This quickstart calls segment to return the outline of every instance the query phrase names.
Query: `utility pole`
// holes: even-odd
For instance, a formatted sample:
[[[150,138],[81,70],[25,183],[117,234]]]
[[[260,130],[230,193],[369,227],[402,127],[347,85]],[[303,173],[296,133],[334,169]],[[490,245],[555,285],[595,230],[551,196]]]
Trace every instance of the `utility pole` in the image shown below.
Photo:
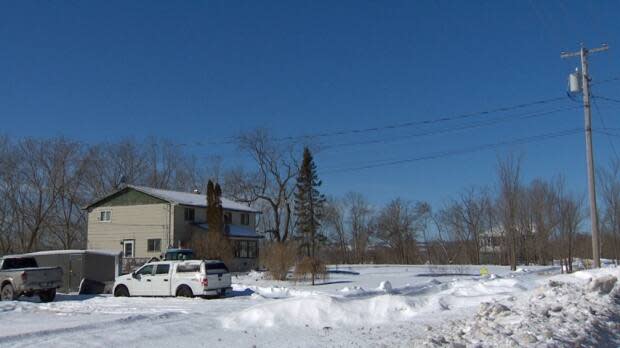
[[[583,97],[583,101],[585,125],[585,131],[586,149],[590,212],[593,255],[593,268],[600,268],[600,255],[599,228],[596,201],[594,162],[592,144],[591,111],[590,96],[590,79],[588,71],[588,63],[587,59],[589,54],[608,50],[608,46],[604,44],[600,47],[592,49],[586,49],[582,43],[580,51],[574,52],[561,52],[561,58],[566,58],[579,56],[581,60],[581,90]]]

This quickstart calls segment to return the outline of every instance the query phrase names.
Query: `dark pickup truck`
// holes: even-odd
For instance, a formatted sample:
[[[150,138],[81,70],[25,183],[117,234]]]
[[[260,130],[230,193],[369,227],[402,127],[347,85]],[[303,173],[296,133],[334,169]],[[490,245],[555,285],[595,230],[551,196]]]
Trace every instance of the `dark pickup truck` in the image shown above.
[[[62,274],[62,269],[59,267],[38,267],[36,260],[32,257],[14,256],[5,256],[0,259],[0,300],[5,301],[17,300],[22,295],[29,296],[38,295],[42,302],[50,302],[54,300],[56,293],[56,289],[61,286]]]

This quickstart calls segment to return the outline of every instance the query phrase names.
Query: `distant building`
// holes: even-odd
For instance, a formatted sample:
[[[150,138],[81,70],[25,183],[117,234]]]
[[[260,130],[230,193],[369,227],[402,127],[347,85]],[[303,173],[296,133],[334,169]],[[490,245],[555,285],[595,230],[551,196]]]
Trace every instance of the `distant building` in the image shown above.
[[[173,191],[139,186],[129,185],[96,201],[84,208],[88,213],[87,248],[95,250],[120,250],[125,259],[149,259],[153,257],[159,258],[166,249],[172,247],[191,248],[191,233],[206,233],[206,194]],[[230,268],[234,270],[248,270],[257,266],[258,240],[262,237],[256,233],[256,221],[259,211],[244,204],[222,198],[226,234],[233,244],[235,258]]]

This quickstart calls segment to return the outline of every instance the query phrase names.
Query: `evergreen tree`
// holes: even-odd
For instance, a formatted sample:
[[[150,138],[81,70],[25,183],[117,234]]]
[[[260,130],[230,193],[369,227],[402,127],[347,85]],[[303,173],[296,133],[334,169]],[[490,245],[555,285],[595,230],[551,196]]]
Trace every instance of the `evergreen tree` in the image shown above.
[[[219,184],[215,184],[209,179],[207,187],[207,212],[206,212],[208,228],[209,233],[224,234],[223,214],[223,210],[221,200],[221,196],[222,192]]]
[[[312,282],[313,286],[315,282],[315,277],[321,265],[318,255],[318,248],[320,243],[323,239],[319,232],[325,199],[324,195],[320,193],[318,189],[321,185],[321,181],[318,178],[314,161],[311,152],[306,146],[304,149],[302,162],[297,179],[295,197],[295,212],[297,216],[302,250],[305,249],[305,256],[309,258],[312,265]]]
[[[208,226],[206,242],[207,257],[209,258],[222,260],[227,263],[228,263],[232,260],[233,256],[232,246],[226,235],[223,216],[223,209],[221,201],[222,190],[219,184],[214,184],[210,179],[207,186],[207,209],[206,213]]]

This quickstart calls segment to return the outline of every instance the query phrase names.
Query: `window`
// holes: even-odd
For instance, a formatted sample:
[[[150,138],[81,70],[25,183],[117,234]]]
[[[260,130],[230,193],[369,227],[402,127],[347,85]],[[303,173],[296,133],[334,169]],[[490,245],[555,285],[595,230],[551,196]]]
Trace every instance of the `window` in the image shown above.
[[[220,262],[216,262],[218,263],[207,263],[206,266],[206,273],[209,274],[216,274],[229,273],[229,271],[225,264]]]
[[[147,252],[157,252],[161,251],[161,239],[148,239],[147,242]]]
[[[34,268],[38,267],[35,259],[33,258],[26,257],[26,258],[5,258],[2,264],[2,269],[7,270],[11,269],[30,268]]]
[[[251,258],[256,258],[257,256],[257,242],[255,241],[249,241],[247,242],[248,246],[248,253],[247,251],[248,256],[246,257]]]
[[[249,214],[245,213],[241,213],[243,214],[240,214],[241,220],[241,224],[244,225],[249,225],[250,223]]]
[[[156,268],[155,274],[158,275],[167,275],[169,274],[170,266],[169,264],[158,264]]]
[[[230,212],[225,212],[224,215],[224,220],[225,224],[232,224],[232,213]]]
[[[141,275],[152,275],[154,266],[152,265],[148,265],[143,267],[136,272],[136,274]]]
[[[234,246],[234,256],[238,258],[257,258],[257,241],[241,240],[236,240]]]
[[[192,208],[185,208],[184,213],[184,220],[187,221],[194,221],[195,219],[195,210]]]
[[[201,265],[198,263],[189,263],[187,264],[179,264],[177,267],[177,272],[180,273],[189,273],[200,272]]]
[[[110,222],[111,220],[111,211],[107,210],[109,211],[101,211],[100,214],[99,220],[102,222]]]
[[[133,258],[134,256],[134,249],[135,241],[133,240],[125,240],[122,242],[123,246],[123,257],[128,258]]]

